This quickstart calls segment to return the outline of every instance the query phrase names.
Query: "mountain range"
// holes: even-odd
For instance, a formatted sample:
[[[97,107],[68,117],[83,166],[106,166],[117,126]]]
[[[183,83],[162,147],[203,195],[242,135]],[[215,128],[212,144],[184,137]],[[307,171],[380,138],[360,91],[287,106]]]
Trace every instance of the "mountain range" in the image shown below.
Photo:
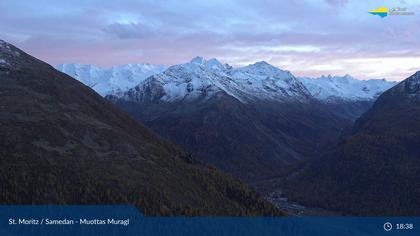
[[[162,65],[140,64],[131,64],[102,68],[94,65],[73,63],[74,64],[60,64],[56,68],[92,88],[102,96],[115,96],[119,97],[132,88],[147,83],[145,79],[151,80],[149,76],[156,75],[165,89],[163,100],[174,100],[194,97],[204,91],[206,86],[223,90],[239,100],[246,100],[252,97],[257,98],[284,100],[285,96],[297,97],[302,96],[306,97],[310,96],[320,101],[332,103],[346,101],[369,101],[374,99],[384,91],[397,83],[381,79],[361,80],[355,79],[349,75],[339,76],[322,76],[317,78],[305,77],[295,77],[288,71],[282,70],[262,61],[244,67],[234,68],[227,64],[222,64],[215,58],[207,60],[201,57],[195,57],[189,62],[167,68]],[[208,76],[201,80],[198,68],[204,69]],[[186,81],[182,77],[190,77],[191,81]]]
[[[254,181],[283,174],[292,165],[320,155],[334,143],[340,135],[341,131],[368,109],[379,94],[395,84],[384,80],[376,80],[362,81],[354,79],[347,75],[343,77],[322,77],[318,79],[298,78],[288,71],[282,70],[263,61],[243,67],[235,68],[227,64],[222,64],[216,59],[206,60],[197,56],[187,63],[171,66],[162,72],[147,77],[137,85],[125,91],[105,95],[108,99],[127,112],[135,119],[194,154],[203,162],[213,165],[250,183]],[[92,77],[93,82],[99,78]],[[61,65],[57,68],[69,67]]]
[[[277,215],[281,213],[260,197],[256,192],[233,178],[200,163],[192,156],[168,141],[158,136],[120,110],[88,87],[67,75],[56,70],[51,66],[29,55],[12,45],[0,40],[0,179],[1,185],[0,200],[1,204],[134,204],[146,215]]]

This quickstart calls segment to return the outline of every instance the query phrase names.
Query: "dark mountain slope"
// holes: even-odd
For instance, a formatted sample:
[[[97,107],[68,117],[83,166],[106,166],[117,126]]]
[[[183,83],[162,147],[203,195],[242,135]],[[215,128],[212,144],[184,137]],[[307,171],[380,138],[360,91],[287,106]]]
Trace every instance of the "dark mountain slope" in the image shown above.
[[[330,111],[332,113],[341,119],[346,120],[352,125],[363,114],[370,109],[375,101],[376,100],[356,101],[346,101],[342,100],[344,101],[324,103],[321,105],[324,106],[326,110]]]
[[[9,44],[0,40],[0,181],[1,185],[0,200],[1,204],[39,204],[43,203],[74,204],[96,204],[133,203],[148,215],[170,215],[175,214],[198,215],[263,215],[277,213],[270,205],[259,199],[255,192],[233,179],[222,174],[215,170],[204,167],[178,148],[156,136],[120,111],[87,87]]]
[[[366,215],[418,215],[420,211],[420,78],[420,71],[381,95],[370,110],[363,115],[356,123],[352,130],[350,135],[329,154],[315,161],[299,172],[294,174],[288,181],[289,195],[294,199],[307,204],[328,207],[333,209],[344,210],[348,213]]]
[[[209,98],[204,97],[192,100],[185,100],[170,102],[158,100],[134,100],[118,99],[113,101],[134,118],[193,153],[204,162],[211,164],[246,181],[253,181],[263,178],[280,175],[292,165],[306,158],[318,156],[330,142],[339,136],[341,129],[350,124],[347,120],[341,119],[329,112],[320,104],[306,104],[298,102],[289,102],[259,101],[243,103],[223,92],[219,92],[218,94]]]

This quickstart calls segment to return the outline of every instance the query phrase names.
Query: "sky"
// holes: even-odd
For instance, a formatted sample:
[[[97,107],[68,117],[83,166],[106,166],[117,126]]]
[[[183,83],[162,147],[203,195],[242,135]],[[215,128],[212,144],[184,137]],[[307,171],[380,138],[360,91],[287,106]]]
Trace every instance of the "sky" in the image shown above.
[[[216,58],[222,62],[237,66],[246,65],[263,60],[282,69],[288,70],[298,76],[342,75],[347,74],[360,79],[383,78],[391,80],[402,80],[420,69],[420,1],[396,0],[383,1],[379,0],[291,0],[287,1],[273,0],[208,0],[204,1],[194,0],[155,0],[151,1],[141,0],[70,0],[66,1],[24,0],[0,0],[0,38],[14,44],[30,54],[53,65],[78,62],[108,67],[114,65],[133,63],[146,63],[170,65],[187,62],[197,55],[207,58]],[[397,7],[406,8],[406,12],[415,12],[412,16],[389,16],[382,18],[367,12],[383,6],[390,8]]]

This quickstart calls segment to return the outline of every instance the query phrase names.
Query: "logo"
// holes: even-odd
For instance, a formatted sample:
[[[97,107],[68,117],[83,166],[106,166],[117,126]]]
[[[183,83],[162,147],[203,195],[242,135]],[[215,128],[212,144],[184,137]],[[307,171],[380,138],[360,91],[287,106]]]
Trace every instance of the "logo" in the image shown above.
[[[382,7],[369,11],[369,13],[373,15],[377,15],[383,18],[389,15],[390,16],[411,16],[415,14],[414,12],[407,11],[407,8],[405,7],[394,7],[390,9],[389,9],[386,7]]]
[[[370,14],[377,15],[381,17],[382,18],[387,16],[388,14],[388,8],[384,7],[380,7],[380,8],[369,11]]]

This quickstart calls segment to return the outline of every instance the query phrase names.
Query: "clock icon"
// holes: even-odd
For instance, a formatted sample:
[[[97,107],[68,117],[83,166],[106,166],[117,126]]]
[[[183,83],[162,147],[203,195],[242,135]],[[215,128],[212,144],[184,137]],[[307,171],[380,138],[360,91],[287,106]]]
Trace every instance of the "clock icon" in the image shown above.
[[[383,226],[383,227],[385,231],[389,231],[392,230],[392,224],[390,222],[386,222]]]

